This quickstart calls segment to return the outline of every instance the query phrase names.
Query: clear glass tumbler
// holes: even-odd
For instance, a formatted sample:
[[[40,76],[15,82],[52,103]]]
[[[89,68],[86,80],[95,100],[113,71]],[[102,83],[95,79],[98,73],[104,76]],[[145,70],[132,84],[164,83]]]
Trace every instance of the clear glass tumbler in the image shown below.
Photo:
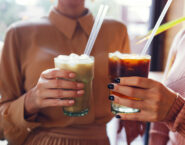
[[[70,116],[83,116],[87,114],[88,114],[89,106],[89,101],[90,97],[92,94],[92,81],[94,77],[94,57],[84,56],[79,56],[75,54],[72,54],[68,56],[64,55],[61,55],[55,58],[54,60],[55,64],[55,68],[63,69],[65,70],[69,70],[76,73],[77,76],[71,81],[74,81],[81,82],[85,84],[84,91],[85,89],[85,94],[80,97],[72,98],[63,98],[66,99],[71,99],[75,100],[75,104],[72,106],[67,107],[63,107],[64,114]],[[64,78],[60,78],[58,79],[62,79]]]
[[[124,77],[136,76],[143,77],[148,77],[149,70],[150,66],[150,62],[151,56],[147,55],[127,54],[123,54],[119,52],[114,52],[116,53],[109,53],[109,77],[111,82],[114,83],[115,78]],[[112,102],[111,109],[112,113],[116,114],[119,113],[132,113],[139,112],[139,109],[135,108],[131,108]],[[125,98],[129,99],[133,99],[138,100],[138,99],[131,96],[126,96],[122,94],[112,91],[110,91],[110,94]]]

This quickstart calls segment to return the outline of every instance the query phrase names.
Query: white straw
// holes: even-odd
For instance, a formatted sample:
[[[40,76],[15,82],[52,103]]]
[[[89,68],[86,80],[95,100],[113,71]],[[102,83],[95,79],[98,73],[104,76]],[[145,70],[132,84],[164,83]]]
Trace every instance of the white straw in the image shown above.
[[[97,37],[101,27],[104,20],[104,18],[107,12],[108,8],[108,6],[105,6],[104,8],[101,16],[98,23],[94,32],[94,35],[92,35],[92,38],[90,42],[89,49],[87,49],[88,51],[87,50],[87,55],[90,55],[92,49]]]
[[[173,0],[168,0],[168,1],[165,6],[156,24],[150,36],[150,37],[145,46],[143,49],[141,54],[144,55],[142,54],[146,54],[147,51],[155,35],[155,34],[157,31],[164,17],[165,17],[166,13],[168,10]]]
[[[94,34],[93,31],[94,33],[98,23],[103,11],[104,7],[104,5],[101,5],[100,7],[97,15],[93,26],[91,31],[91,35],[90,33],[89,39],[86,46],[84,54],[85,53],[86,54],[89,48],[91,41],[90,41],[92,38]],[[88,48],[88,49],[87,50],[87,48]]]
[[[86,46],[84,54],[89,55],[90,55],[91,52],[96,39],[100,29],[102,25],[103,21],[108,9],[108,6],[101,5],[96,18],[92,29],[91,33],[89,37],[89,39]]]

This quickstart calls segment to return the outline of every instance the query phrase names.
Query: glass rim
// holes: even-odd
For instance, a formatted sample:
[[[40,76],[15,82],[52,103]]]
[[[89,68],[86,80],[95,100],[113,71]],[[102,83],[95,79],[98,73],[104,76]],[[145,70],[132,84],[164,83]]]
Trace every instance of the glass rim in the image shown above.
[[[76,60],[68,59],[58,59],[54,58],[54,63],[65,64],[71,64],[69,63],[76,64],[94,64],[95,60],[94,62],[94,58],[92,59],[80,59]]]
[[[87,61],[85,60],[94,61],[95,57],[94,59],[94,56],[89,56],[89,58],[84,58],[80,59],[76,58],[78,59],[71,59],[70,57],[66,58],[59,58],[59,56],[58,56],[54,58],[54,61],[63,60],[73,61],[76,60],[74,61],[78,60],[79,61],[83,60]]]
[[[116,58],[123,59],[149,59],[150,60],[151,59],[151,55],[147,54],[141,54],[129,53],[131,54],[127,53],[120,53],[119,55],[114,53],[109,53],[109,58],[118,57]]]

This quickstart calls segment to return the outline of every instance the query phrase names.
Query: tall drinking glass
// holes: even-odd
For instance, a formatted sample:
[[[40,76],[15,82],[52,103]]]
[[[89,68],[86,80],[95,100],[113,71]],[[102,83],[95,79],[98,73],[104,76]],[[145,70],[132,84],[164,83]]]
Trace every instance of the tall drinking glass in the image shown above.
[[[111,82],[114,83],[115,78],[124,77],[136,76],[143,77],[148,77],[150,62],[151,57],[148,55],[127,54],[123,54],[119,52],[114,52],[116,53],[109,53],[109,77]],[[135,108],[131,108],[117,104],[113,102],[112,101],[111,109],[112,113],[116,114],[119,113],[132,113],[139,112],[139,109]],[[112,91],[110,91],[110,94],[124,98],[137,100],[138,99],[131,96],[126,96],[122,94]]]
[[[75,73],[76,73],[76,77],[71,81],[75,81],[84,83],[85,87],[84,86],[85,94],[80,97],[70,98],[63,98],[66,99],[71,99],[75,100],[75,102],[73,106],[65,107],[63,107],[64,114],[70,116],[83,116],[87,114],[88,114],[89,106],[89,101],[90,97],[92,94],[92,81],[94,77],[94,57],[89,56],[85,55],[81,55],[81,56],[74,54],[72,54],[68,56],[66,55],[59,55],[58,57],[54,58],[55,66],[55,68],[63,69],[65,70],[69,70]],[[65,79],[63,78],[58,78],[61,79]]]

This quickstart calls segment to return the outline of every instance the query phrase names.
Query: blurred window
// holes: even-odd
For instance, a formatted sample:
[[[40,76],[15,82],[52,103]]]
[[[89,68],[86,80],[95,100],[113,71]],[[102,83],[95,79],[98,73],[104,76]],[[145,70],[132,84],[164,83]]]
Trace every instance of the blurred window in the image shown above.
[[[148,29],[150,10],[151,4],[152,4],[152,0],[86,0],[86,6],[91,10],[95,17],[96,13],[97,14],[99,6],[103,3],[109,4],[110,8],[108,14],[108,18],[113,18],[124,22],[127,26],[130,37],[133,50],[134,50],[138,47],[134,45],[136,40],[136,37],[139,36],[146,34],[146,33]],[[57,0],[0,0],[0,20],[1,18],[0,25],[0,41],[3,41],[7,27],[12,23],[18,20],[26,20],[32,18],[37,18],[42,16],[47,15],[51,7],[56,4]]]
[[[141,44],[136,44],[140,37],[146,34],[147,33],[151,23],[150,22],[151,19],[150,19],[152,4],[152,0],[87,0],[87,5],[91,10],[94,14],[96,14],[100,5],[103,3],[105,3],[109,5],[110,7],[109,11],[107,15],[111,18],[116,19],[123,22],[127,27],[130,38],[132,52],[135,53],[140,53],[145,44],[145,42]]]

